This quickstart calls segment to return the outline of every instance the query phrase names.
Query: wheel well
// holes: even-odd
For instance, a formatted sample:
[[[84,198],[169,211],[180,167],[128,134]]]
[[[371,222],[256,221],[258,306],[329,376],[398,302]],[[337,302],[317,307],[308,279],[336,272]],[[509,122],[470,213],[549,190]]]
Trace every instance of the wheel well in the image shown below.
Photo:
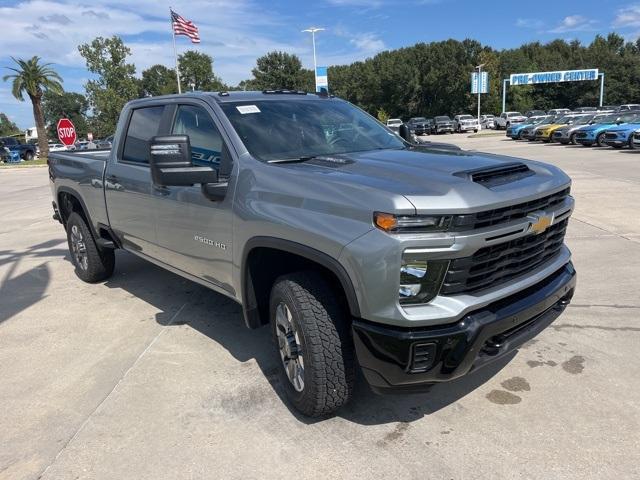
[[[76,196],[68,192],[60,192],[58,198],[58,206],[62,222],[66,228],[66,223],[71,213],[75,212],[79,214],[85,221],[89,225],[88,219],[83,207],[81,203]]]
[[[344,287],[339,277],[329,268],[315,261],[300,255],[275,248],[265,247],[256,247],[251,250],[246,258],[243,290],[244,296],[245,319],[249,328],[256,328],[269,323],[269,303],[271,290],[277,278],[286,274],[300,271],[311,270],[321,273],[333,289],[339,301],[344,308],[353,312],[346,295]]]

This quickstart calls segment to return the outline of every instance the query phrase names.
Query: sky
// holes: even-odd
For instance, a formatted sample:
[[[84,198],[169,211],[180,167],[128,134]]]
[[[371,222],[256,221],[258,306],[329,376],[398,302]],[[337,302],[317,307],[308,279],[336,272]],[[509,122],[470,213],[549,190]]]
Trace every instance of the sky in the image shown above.
[[[199,26],[202,43],[193,46],[187,37],[177,37],[178,54],[192,48],[208,54],[214,58],[214,71],[226,83],[232,85],[250,77],[256,58],[271,50],[281,50],[298,55],[307,69],[313,67],[311,35],[300,31],[311,26],[326,28],[316,36],[318,65],[344,64],[374,56],[377,52],[430,41],[471,38],[498,49],[516,47],[531,40],[545,42],[558,38],[589,43],[595,35],[614,31],[633,41],[640,36],[640,1],[608,0],[569,0],[546,2],[487,0],[315,0],[311,1],[275,0],[0,0],[0,76],[10,73],[5,67],[13,65],[10,57],[29,58],[36,54],[54,67],[63,77],[65,90],[84,92],[83,85],[90,76],[76,47],[98,36],[120,35],[132,51],[131,62],[135,63],[138,76],[143,69],[157,63],[172,66],[174,61],[168,6]],[[22,128],[34,126],[30,101],[20,103],[10,95],[10,83],[0,81],[0,111],[5,113]],[[596,69],[598,65],[584,65]]]

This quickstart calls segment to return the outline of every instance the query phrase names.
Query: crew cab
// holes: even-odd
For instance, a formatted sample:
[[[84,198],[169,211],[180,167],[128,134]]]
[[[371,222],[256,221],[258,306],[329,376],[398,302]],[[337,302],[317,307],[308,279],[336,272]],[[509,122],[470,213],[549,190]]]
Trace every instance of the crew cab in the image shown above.
[[[503,112],[500,116],[496,118],[496,129],[506,129],[513,124],[526,122],[527,117],[523,115],[519,112]]]
[[[564,237],[574,205],[568,176],[558,168],[538,162],[410,143],[407,125],[400,126],[400,137],[349,102],[325,95],[283,90],[258,92],[197,92],[129,101],[121,113],[111,151],[54,152],[48,157],[54,216],[64,226],[75,272],[85,282],[102,282],[115,272],[115,249],[122,249],[239,302],[246,327],[254,329],[269,325],[273,339],[273,358],[278,362],[279,390],[303,415],[322,416],[334,412],[352,397],[357,367],[375,392],[415,391],[460,377],[512,352],[552,323],[567,306],[575,289],[576,275]]]
[[[427,119],[424,117],[413,117],[408,121],[407,125],[412,133],[416,135],[423,135],[427,133],[428,126],[427,125]]]
[[[37,147],[33,144],[24,144],[20,142],[17,138],[13,137],[0,137],[0,143],[2,144],[12,152],[16,152],[21,159],[29,161],[29,160],[33,160],[36,156]]]
[[[454,124],[454,131],[460,133],[464,132],[471,131],[477,132],[479,127],[478,120],[471,115],[456,115],[453,122]]]
[[[435,134],[449,133],[453,133],[454,129],[454,125],[449,116],[435,116],[434,119],[433,130]]]

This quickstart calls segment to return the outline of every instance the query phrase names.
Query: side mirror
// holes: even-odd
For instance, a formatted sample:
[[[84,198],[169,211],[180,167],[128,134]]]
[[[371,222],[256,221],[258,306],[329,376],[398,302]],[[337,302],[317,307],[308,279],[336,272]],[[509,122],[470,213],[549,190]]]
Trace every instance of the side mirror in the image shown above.
[[[218,172],[215,168],[193,166],[189,137],[185,135],[154,136],[150,143],[150,166],[153,183],[160,186],[191,186],[195,184],[201,184],[218,183]]]
[[[411,132],[409,128],[406,124],[401,124],[399,128],[399,133],[400,137],[401,137],[408,142],[414,144]]]

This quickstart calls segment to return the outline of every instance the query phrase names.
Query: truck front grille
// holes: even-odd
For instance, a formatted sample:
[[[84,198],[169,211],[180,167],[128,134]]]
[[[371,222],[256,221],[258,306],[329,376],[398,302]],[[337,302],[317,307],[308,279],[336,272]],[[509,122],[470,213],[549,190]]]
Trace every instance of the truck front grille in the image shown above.
[[[523,218],[532,212],[539,210],[548,210],[564,202],[570,192],[570,187],[545,197],[514,205],[467,215],[457,215],[454,219],[453,231],[462,231],[473,230],[492,226]]]
[[[466,294],[497,286],[526,273],[542,265],[557,255],[562,247],[567,226],[568,218],[548,228],[546,232],[538,235],[532,234],[499,244],[482,248],[472,256],[452,260],[450,264],[440,291],[440,295]]]

